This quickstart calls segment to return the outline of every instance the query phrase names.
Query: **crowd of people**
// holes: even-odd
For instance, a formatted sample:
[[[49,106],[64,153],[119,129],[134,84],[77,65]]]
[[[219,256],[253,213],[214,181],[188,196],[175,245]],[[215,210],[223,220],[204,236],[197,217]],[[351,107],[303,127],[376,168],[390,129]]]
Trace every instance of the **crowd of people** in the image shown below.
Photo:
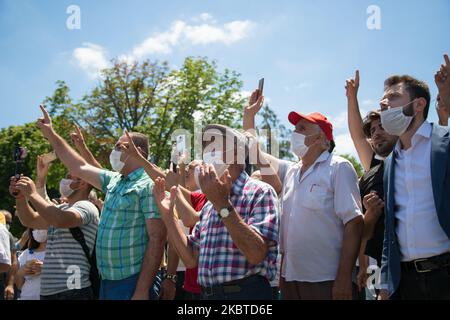
[[[73,147],[54,130],[51,119],[45,108],[41,106],[43,116],[36,124],[68,171],[60,183],[60,199],[49,199],[46,189],[46,179],[51,163],[42,156],[37,157],[37,176],[35,182],[28,176],[11,177],[9,189],[15,200],[15,213],[0,211],[0,278],[3,299],[39,300],[90,299],[113,300],[253,300],[402,299],[450,299],[450,202],[446,195],[450,193],[450,130],[447,126],[450,113],[450,59],[444,54],[444,62],[434,76],[439,94],[435,102],[439,125],[427,121],[431,104],[430,88],[426,83],[408,75],[395,75],[386,79],[379,105],[363,118],[358,106],[359,72],[346,81],[349,131],[365,173],[359,179],[351,162],[334,153],[333,125],[324,114],[316,112],[308,115],[293,111],[287,119],[292,125],[291,150],[300,159],[295,162],[282,160],[265,151],[259,140],[255,119],[265,99],[259,88],[254,91],[243,111],[243,131],[218,124],[205,125],[202,132],[202,158],[188,162],[186,155],[167,170],[152,163],[148,137],[143,133],[125,131],[110,153],[111,170],[103,168],[86,145],[82,132],[78,127],[71,137]],[[26,229],[19,241],[13,238],[7,229],[15,215]],[[380,269],[379,276],[372,281],[370,270]],[[104,201],[96,193],[101,191]]]

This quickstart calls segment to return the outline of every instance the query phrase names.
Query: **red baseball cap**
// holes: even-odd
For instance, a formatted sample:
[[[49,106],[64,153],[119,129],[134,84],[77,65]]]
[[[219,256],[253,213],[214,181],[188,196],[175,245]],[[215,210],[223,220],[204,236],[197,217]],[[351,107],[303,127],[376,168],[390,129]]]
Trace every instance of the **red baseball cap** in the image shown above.
[[[334,140],[333,139],[333,127],[331,123],[325,116],[320,113],[313,113],[308,115],[304,115],[296,112],[291,112],[288,116],[289,121],[295,126],[302,119],[304,119],[310,122],[318,125],[326,135],[327,139],[330,141]]]

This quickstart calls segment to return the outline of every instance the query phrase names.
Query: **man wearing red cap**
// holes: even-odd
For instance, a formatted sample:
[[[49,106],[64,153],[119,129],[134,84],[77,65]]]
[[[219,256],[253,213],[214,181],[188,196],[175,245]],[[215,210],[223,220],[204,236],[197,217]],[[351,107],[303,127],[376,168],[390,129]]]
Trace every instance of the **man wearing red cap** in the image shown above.
[[[258,149],[258,165],[261,169],[263,180],[272,185],[280,195],[282,210],[280,236],[280,250],[282,254],[282,262],[280,287],[284,299],[352,299],[355,293],[355,287],[352,283],[352,274],[359,249],[363,225],[361,210],[361,204],[356,173],[351,163],[343,158],[331,153],[334,147],[332,124],[320,113],[305,115],[292,111],[289,115],[289,120],[295,127],[291,140],[291,149],[299,158],[299,162],[295,163],[278,159]],[[257,89],[252,95],[249,103],[244,112],[244,130],[254,130],[254,117],[263,104],[263,98]],[[270,163],[270,169],[266,168]]]

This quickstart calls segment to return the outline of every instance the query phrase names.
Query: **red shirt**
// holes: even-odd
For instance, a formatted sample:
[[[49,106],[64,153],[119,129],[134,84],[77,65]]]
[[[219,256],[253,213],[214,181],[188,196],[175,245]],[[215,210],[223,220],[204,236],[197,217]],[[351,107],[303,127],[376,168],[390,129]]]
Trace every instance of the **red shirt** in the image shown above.
[[[198,267],[190,269],[187,268],[185,272],[184,284],[183,286],[184,290],[193,293],[197,294],[201,293],[201,288],[197,282],[198,272]],[[203,207],[208,200],[204,194],[195,192],[191,192],[191,200],[192,206],[196,212],[201,211]],[[190,228],[191,233],[193,228]]]

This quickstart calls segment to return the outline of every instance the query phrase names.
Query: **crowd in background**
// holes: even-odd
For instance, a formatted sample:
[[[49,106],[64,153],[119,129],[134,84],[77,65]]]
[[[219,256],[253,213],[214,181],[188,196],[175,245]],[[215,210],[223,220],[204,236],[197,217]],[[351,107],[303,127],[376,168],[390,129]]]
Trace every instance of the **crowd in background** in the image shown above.
[[[72,146],[55,131],[47,110],[41,105],[43,116],[36,124],[68,171],[60,183],[60,199],[50,199],[46,190],[46,179],[53,160],[48,154],[37,157],[37,175],[35,180],[23,175],[11,177],[9,189],[15,200],[15,212],[0,211],[0,274],[1,298],[29,300],[95,299],[108,300],[205,300],[240,299],[244,300],[411,299],[450,299],[450,181],[450,131],[447,126],[450,113],[450,59],[445,55],[445,61],[434,75],[439,94],[435,106],[440,124],[427,121],[432,101],[428,84],[409,75],[394,75],[386,79],[380,103],[364,117],[360,113],[357,96],[360,83],[359,70],[346,84],[349,130],[365,174],[359,179],[351,162],[334,153],[333,125],[323,113],[303,114],[293,110],[287,118],[292,125],[291,150],[300,159],[295,162],[279,159],[263,150],[254,121],[265,100],[260,88],[254,91],[243,111],[243,131],[218,124],[207,124],[202,131],[202,158],[189,161],[189,154],[182,154],[169,169],[161,168],[150,162],[149,140],[145,133],[125,132],[117,141],[110,155],[111,170],[103,168],[89,149],[79,128],[71,134]],[[26,229],[19,240],[14,238],[7,229],[15,215]],[[372,279],[370,270],[379,270],[376,277]]]

